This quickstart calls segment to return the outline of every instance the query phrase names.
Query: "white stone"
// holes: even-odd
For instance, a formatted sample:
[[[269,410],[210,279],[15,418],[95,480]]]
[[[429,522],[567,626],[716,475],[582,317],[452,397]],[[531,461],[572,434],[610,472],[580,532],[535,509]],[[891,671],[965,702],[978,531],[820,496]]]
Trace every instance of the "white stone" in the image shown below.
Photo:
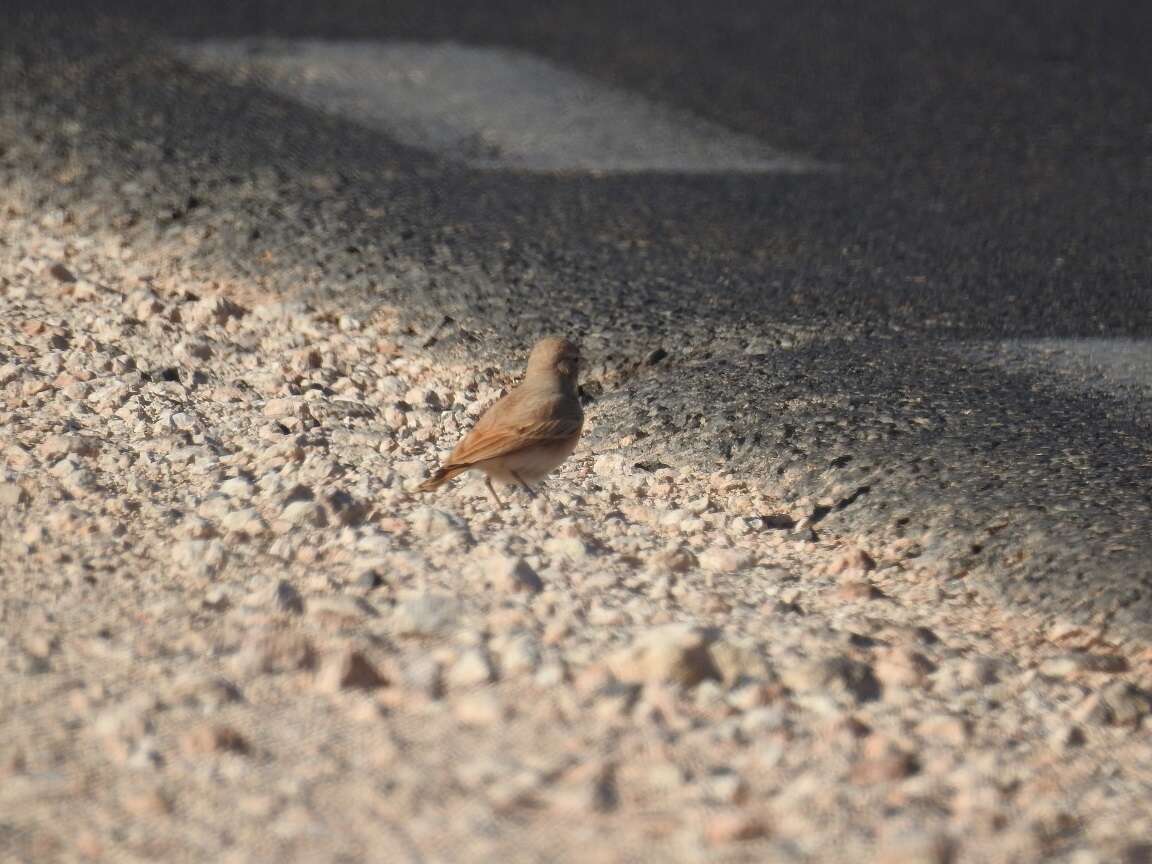
[[[445,678],[446,682],[450,688],[468,688],[490,683],[494,680],[495,674],[486,652],[481,649],[468,649],[461,653],[448,669]]]

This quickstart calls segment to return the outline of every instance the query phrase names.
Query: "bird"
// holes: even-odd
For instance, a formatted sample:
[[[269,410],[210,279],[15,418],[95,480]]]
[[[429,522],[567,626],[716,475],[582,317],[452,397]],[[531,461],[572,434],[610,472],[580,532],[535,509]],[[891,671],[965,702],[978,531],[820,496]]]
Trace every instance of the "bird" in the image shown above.
[[[504,506],[492,485],[492,479],[521,486],[532,498],[537,494],[532,486],[565,461],[575,449],[582,431],[584,416],[577,385],[580,361],[580,348],[567,338],[551,336],[539,340],[530,352],[524,377],[520,384],[484,411],[473,428],[461,439],[441,466],[416,489],[421,492],[433,491],[465,471],[476,470],[484,472],[487,489],[498,505]]]

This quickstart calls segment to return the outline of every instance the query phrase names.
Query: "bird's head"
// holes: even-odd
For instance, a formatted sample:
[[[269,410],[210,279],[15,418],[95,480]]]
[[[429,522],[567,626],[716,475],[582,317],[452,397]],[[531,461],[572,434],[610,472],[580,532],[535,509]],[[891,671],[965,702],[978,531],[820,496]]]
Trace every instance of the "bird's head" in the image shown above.
[[[547,337],[537,342],[529,356],[527,370],[527,377],[546,376],[557,376],[574,384],[578,375],[580,360],[580,350],[576,343],[561,337]]]

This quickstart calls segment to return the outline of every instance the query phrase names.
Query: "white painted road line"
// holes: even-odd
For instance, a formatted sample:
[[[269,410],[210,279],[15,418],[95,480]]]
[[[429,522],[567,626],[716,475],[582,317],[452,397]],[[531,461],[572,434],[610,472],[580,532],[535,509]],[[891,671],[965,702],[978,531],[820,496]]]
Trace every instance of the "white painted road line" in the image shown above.
[[[1008,340],[997,344],[994,356],[996,362],[1011,368],[1040,370],[1079,390],[1107,392],[1119,396],[1152,397],[1152,341],[1123,338],[1095,338],[1053,338]],[[987,345],[975,349],[982,357],[988,354]]]
[[[402,143],[476,168],[540,172],[794,173],[822,170],[827,166],[773,149],[757,140],[560,67],[543,58],[511,50],[446,43],[344,42],[273,40],[213,40],[182,44],[180,55],[199,68],[257,82],[283,96],[382,131]]]

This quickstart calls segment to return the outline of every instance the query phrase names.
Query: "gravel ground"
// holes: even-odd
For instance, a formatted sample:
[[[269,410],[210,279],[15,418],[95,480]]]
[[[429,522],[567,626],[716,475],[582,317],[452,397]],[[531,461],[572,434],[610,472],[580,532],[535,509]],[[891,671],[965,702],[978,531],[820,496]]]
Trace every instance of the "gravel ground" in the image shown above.
[[[1148,861],[1152,834],[1152,651],[1107,631],[1001,608],[895,528],[884,542],[839,532],[820,520],[822,503],[783,495],[779,481],[633,459],[627,437],[612,436],[614,400],[592,399],[587,440],[534,502],[515,495],[495,511],[476,480],[429,497],[411,491],[484,407],[516,380],[524,353],[491,366],[492,349],[452,322],[427,322],[389,306],[307,298],[326,273],[281,267],[276,279],[221,273],[204,249],[250,231],[234,214],[275,207],[331,180],[253,172],[213,192],[214,207],[187,197],[159,218],[130,218],[126,205],[172,194],[162,168],[119,178],[86,161],[31,113],[6,113],[0,174],[0,465],[0,855],[11,861],[875,861],[879,862]],[[381,277],[400,290],[436,281],[436,264],[396,259]],[[635,374],[630,366],[593,367],[600,389]]]
[[[125,137],[94,140],[81,107],[101,97],[104,124],[147,66],[61,46],[52,107],[21,81],[19,52],[0,56],[0,362],[0,858],[16,861],[615,861],[1138,862],[1152,859],[1152,652],[1123,629],[1006,606],[970,585],[970,573],[894,510],[885,530],[854,533],[847,509],[859,488],[830,470],[811,494],[796,492],[794,477],[660,454],[634,420],[654,388],[667,338],[642,315],[652,298],[638,296],[626,351],[587,326],[589,427],[583,444],[533,503],[514,493],[495,511],[475,479],[428,497],[411,491],[481,410],[516,380],[527,348],[548,322],[512,309],[508,332],[483,332],[468,317],[469,303],[499,303],[490,283],[549,283],[510,252],[505,269],[455,265],[448,226],[417,255],[380,200],[356,199],[345,176],[302,169],[290,156],[346,130],[290,124],[276,159],[225,165],[166,136],[167,122],[124,111]],[[376,186],[405,194],[441,168],[374,144]],[[756,324],[764,357],[831,338],[813,323]],[[750,351],[737,324],[688,336],[678,350]],[[1023,556],[1029,539],[993,521],[980,528]],[[229,90],[236,103],[218,109],[274,113],[274,102]],[[838,402],[804,403],[836,427]]]

